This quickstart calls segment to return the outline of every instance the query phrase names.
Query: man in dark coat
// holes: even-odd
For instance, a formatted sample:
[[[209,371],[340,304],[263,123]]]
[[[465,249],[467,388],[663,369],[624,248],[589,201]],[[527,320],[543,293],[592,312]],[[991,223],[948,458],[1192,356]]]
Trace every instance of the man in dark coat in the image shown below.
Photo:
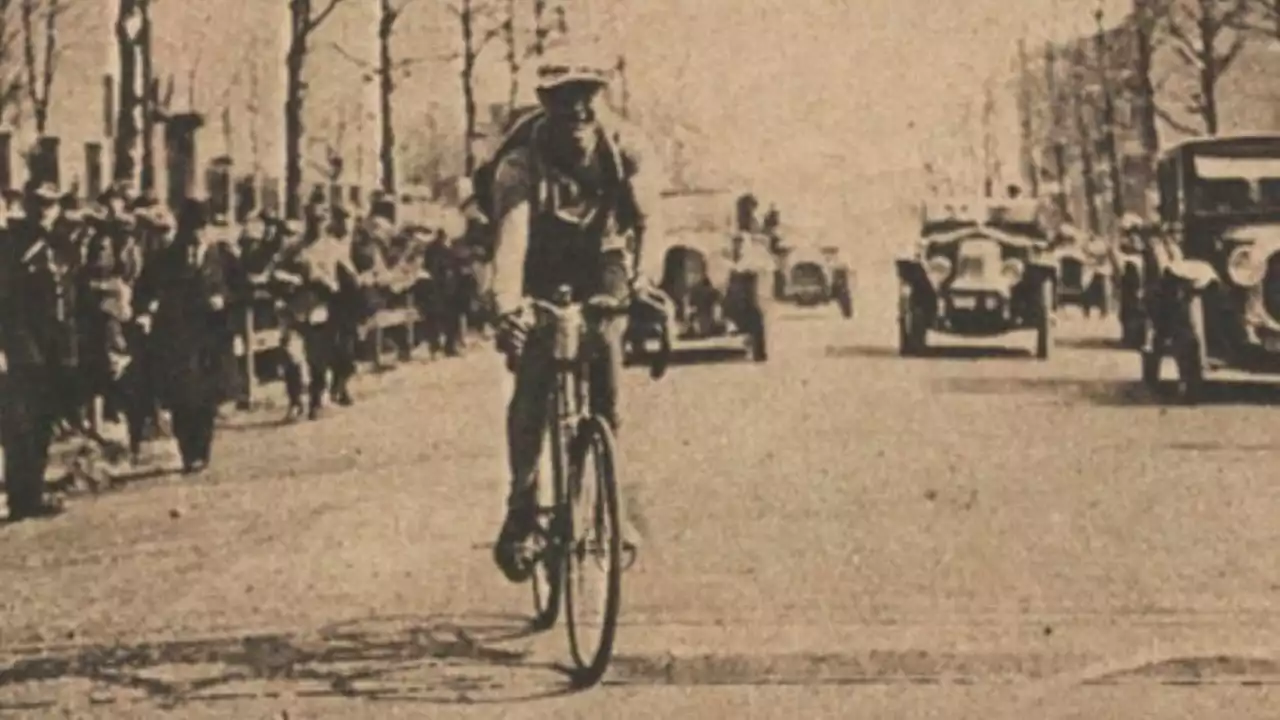
[[[449,239],[438,230],[426,249],[423,264],[431,280],[423,286],[420,301],[420,310],[423,315],[430,353],[434,356],[442,351],[449,357],[458,356],[461,336],[460,315],[452,311],[452,301],[457,291],[458,280],[454,259],[449,246]]]
[[[220,264],[206,241],[207,211],[203,203],[189,198],[180,208],[175,236],[163,238],[168,244],[143,269],[135,297],[135,311],[141,324],[150,329],[153,379],[160,404],[169,409],[185,472],[194,473],[206,469],[210,463],[217,409],[221,398],[223,347],[230,324],[227,312],[228,287]]]
[[[0,248],[0,329],[7,366],[3,399],[2,422],[5,484],[11,521],[50,516],[60,512],[60,504],[45,496],[45,475],[55,423],[74,416],[80,396],[78,389],[79,338],[75,326],[76,292],[81,256],[60,220],[59,193],[51,184],[31,184],[27,189],[23,215],[12,220]]]

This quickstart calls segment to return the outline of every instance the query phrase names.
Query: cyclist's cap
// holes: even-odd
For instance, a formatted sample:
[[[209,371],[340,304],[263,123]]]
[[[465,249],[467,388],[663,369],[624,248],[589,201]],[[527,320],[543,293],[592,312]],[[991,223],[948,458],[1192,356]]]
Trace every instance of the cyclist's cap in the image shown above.
[[[600,86],[608,86],[613,69],[611,64],[600,59],[600,54],[593,49],[573,48],[549,53],[537,69],[537,81],[539,90],[547,90],[569,84],[588,84]]]

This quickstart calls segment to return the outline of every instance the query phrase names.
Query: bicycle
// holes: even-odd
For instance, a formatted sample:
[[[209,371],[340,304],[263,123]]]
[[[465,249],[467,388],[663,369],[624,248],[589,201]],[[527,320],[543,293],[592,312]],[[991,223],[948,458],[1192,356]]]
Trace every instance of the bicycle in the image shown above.
[[[616,479],[614,434],[607,420],[591,410],[588,365],[602,346],[597,329],[605,317],[628,314],[632,306],[602,295],[582,303],[571,303],[568,287],[559,289],[554,302],[532,301],[539,327],[547,331],[553,346],[553,364],[556,380],[549,399],[550,415],[544,442],[543,465],[537,477],[538,507],[537,520],[531,541],[534,545],[532,585],[535,615],[532,623],[535,630],[548,630],[556,624],[563,604],[565,610],[571,655],[576,666],[574,681],[580,688],[597,685],[611,661],[621,601],[621,576],[634,559],[636,549],[621,539],[618,483]],[[585,634],[591,625],[580,616],[583,589],[574,585],[582,580],[589,559],[602,566],[606,574],[605,593],[597,638],[593,644]],[[671,345],[665,331],[659,340],[659,351],[650,356],[651,375],[655,380],[664,376]],[[595,483],[583,481],[589,463],[595,475]],[[541,482],[549,458],[552,483]],[[629,551],[631,559],[624,565],[621,556]]]

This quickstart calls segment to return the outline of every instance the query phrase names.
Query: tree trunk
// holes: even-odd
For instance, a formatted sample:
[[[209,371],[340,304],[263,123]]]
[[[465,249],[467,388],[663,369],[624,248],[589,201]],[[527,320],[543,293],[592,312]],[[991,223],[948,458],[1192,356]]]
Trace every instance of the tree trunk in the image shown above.
[[[116,125],[113,147],[113,161],[112,178],[116,181],[134,181],[140,159],[138,154],[142,128],[141,115],[143,108],[143,97],[139,91],[140,75],[138,43],[130,37],[127,28],[127,21],[140,0],[120,0],[115,28],[115,36],[119,60],[117,83],[118,99]]]
[[[389,0],[381,0],[381,15],[379,25],[379,58],[380,144],[381,184],[384,190],[392,193],[396,192],[395,151],[396,143],[394,130],[393,101],[394,83],[392,62],[391,39],[396,16]]]
[[[1138,25],[1135,30],[1137,51],[1136,56],[1135,69],[1138,79],[1138,94],[1140,102],[1140,136],[1144,155],[1148,165],[1154,169],[1158,157],[1159,149],[1159,130],[1155,86],[1152,78],[1154,58],[1154,28],[1155,22],[1148,4],[1150,0],[1136,0],[1138,16]]]
[[[463,39],[463,66],[461,72],[465,124],[464,129],[464,171],[469,176],[474,172],[476,163],[474,148],[474,142],[477,132],[477,104],[475,96],[474,79],[476,60],[474,17],[471,0],[463,0],[462,5],[461,20]]]
[[[1207,135],[1214,136],[1218,135],[1219,126],[1218,109],[1216,96],[1217,70],[1211,61],[1206,63],[1200,74],[1201,93],[1202,99],[1200,104],[1201,118]]]
[[[138,6],[142,20],[141,30],[138,37],[140,69],[141,75],[139,79],[143,94],[141,111],[142,127],[141,147],[142,165],[139,175],[139,187],[144,193],[156,190],[155,130],[157,117],[158,86],[154,77],[152,50],[152,32],[149,0],[142,0]]]
[[[547,4],[546,0],[534,0],[533,4],[534,28],[534,42],[533,51],[535,55],[540,57],[544,54],[546,47],[546,41],[550,31],[546,24],[546,18]]]
[[[1101,233],[1101,226],[1097,201],[1097,191],[1095,173],[1093,138],[1086,120],[1084,99],[1078,95],[1075,99],[1075,114],[1081,158],[1081,169],[1086,213],[1089,231],[1095,235]]]
[[[519,89],[519,74],[521,69],[520,54],[515,31],[516,0],[507,0],[506,7],[506,20],[502,30],[507,50],[506,60],[508,67],[509,80],[508,89],[508,118],[513,115],[517,105]]]
[[[1019,39],[1018,46],[1019,80],[1019,112],[1020,152],[1022,167],[1022,176],[1031,197],[1039,197],[1039,170],[1036,163],[1033,147],[1034,126],[1033,115],[1033,104],[1031,92],[1031,79],[1029,75],[1029,65],[1025,40]]]
[[[1219,27],[1215,21],[1211,22],[1205,19],[1200,22],[1199,37],[1201,42],[1199,79],[1200,83],[1200,112],[1206,134],[1214,137],[1218,132],[1218,110],[1216,94],[1216,87],[1220,72],[1217,59],[1217,51],[1219,36]],[[1201,12],[1206,13],[1211,12],[1205,7]]]
[[[302,79],[306,39],[295,32],[286,61],[286,96],[284,112],[285,118],[285,186],[284,191],[285,217],[289,219],[301,219],[302,164],[303,106],[303,83]]]
[[[1057,58],[1052,43],[1046,43],[1045,65],[1045,75],[1046,93],[1051,114],[1050,125],[1055,164],[1054,175],[1059,189],[1054,201],[1059,214],[1059,221],[1064,220],[1068,213],[1068,208],[1065,183],[1066,177],[1065,149],[1062,133],[1064,125],[1061,110],[1061,102],[1063,95],[1059,89],[1057,74]]]

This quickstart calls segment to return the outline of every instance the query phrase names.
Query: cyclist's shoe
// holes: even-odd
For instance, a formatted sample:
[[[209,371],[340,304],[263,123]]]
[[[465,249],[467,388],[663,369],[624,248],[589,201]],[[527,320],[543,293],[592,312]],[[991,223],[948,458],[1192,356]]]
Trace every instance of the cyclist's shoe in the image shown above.
[[[508,513],[494,547],[494,560],[506,578],[513,583],[525,582],[531,576],[535,560],[529,541],[533,531],[533,523],[528,513],[512,509]]]

